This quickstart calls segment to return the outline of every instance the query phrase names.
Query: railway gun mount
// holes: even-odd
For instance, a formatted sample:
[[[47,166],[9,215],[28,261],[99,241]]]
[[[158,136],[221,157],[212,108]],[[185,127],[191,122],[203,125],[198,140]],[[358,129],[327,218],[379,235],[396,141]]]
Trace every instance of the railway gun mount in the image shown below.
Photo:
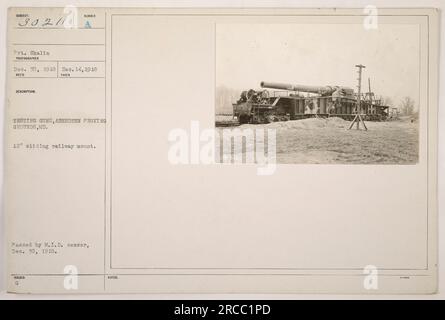
[[[390,107],[383,104],[381,99],[375,99],[375,95],[371,90],[369,81],[369,91],[360,95],[360,100],[352,88],[340,86],[317,86],[299,85],[283,83],[265,82],[261,82],[259,90],[250,89],[242,92],[238,100],[233,105],[233,110],[232,119],[216,124],[218,126],[240,124],[261,124],[282,121],[295,120],[316,117],[339,117],[345,120],[353,120],[358,113],[363,120],[372,121],[384,121],[388,119]],[[356,101],[360,101],[360,107]]]

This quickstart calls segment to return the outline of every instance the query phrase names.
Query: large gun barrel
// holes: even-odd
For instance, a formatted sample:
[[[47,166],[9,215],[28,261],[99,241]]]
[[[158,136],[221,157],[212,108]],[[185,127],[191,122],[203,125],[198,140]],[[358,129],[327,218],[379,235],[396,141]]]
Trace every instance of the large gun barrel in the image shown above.
[[[332,94],[335,92],[340,92],[344,95],[353,95],[353,89],[347,87],[331,86],[317,86],[297,85],[281,83],[264,82],[264,81],[260,83],[262,88],[266,88],[282,90],[293,91],[305,92],[317,94],[326,95]]]

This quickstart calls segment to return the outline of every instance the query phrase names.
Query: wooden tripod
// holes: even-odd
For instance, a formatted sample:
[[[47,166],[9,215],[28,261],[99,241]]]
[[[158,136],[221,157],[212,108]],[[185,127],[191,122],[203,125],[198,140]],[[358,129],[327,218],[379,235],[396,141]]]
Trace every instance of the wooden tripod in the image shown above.
[[[362,123],[365,130],[367,130],[367,128],[363,118],[361,114],[361,90],[362,70],[363,68],[367,68],[363,65],[357,65],[355,66],[359,69],[358,72],[359,75],[358,80],[358,87],[357,85],[358,92],[357,99],[356,114],[353,120],[350,125],[349,130],[356,124],[356,129],[359,130],[360,128],[360,123]]]

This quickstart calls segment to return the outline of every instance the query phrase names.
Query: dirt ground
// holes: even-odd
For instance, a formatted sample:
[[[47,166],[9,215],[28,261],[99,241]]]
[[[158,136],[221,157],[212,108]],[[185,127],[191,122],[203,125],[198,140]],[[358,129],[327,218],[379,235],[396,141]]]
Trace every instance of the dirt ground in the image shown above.
[[[277,141],[277,163],[289,164],[296,163],[321,164],[321,163],[344,164],[414,164],[418,162],[418,121],[407,118],[392,121],[378,122],[365,122],[369,130],[347,130],[351,122],[335,117],[325,119],[317,118],[280,122],[262,125],[241,125],[238,129],[261,129],[276,129]]]

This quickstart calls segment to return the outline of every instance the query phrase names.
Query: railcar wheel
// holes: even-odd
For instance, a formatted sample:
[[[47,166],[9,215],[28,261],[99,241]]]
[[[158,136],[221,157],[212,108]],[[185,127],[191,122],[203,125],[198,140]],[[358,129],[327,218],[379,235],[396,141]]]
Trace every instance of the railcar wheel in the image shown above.
[[[239,123],[242,124],[246,124],[251,122],[251,117],[248,115],[247,115],[243,114],[245,115],[240,115],[239,118]]]

